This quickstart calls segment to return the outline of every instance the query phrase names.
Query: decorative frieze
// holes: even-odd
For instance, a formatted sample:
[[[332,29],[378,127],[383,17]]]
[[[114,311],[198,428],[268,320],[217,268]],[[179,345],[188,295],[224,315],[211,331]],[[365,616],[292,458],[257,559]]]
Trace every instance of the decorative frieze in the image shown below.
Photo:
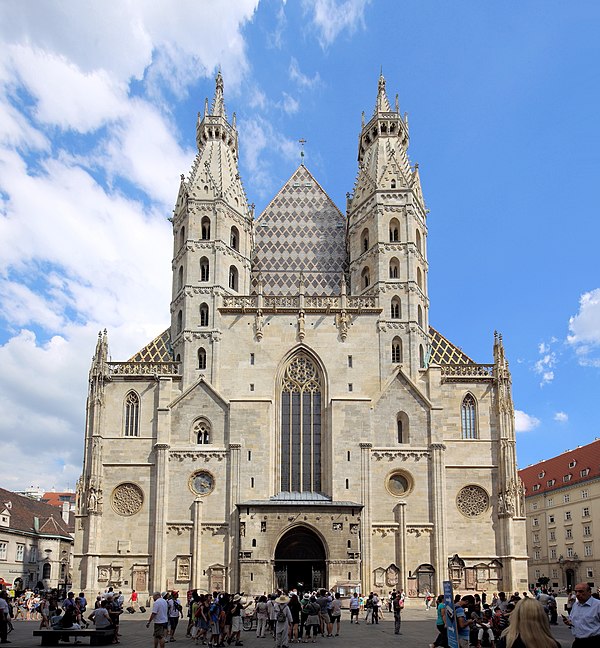
[[[372,527],[372,536],[379,536],[383,538],[389,535],[394,535],[398,532],[400,528],[399,524],[374,524]]]
[[[167,523],[167,534],[172,533],[176,533],[179,537],[184,533],[192,532],[193,527],[192,522],[178,522],[174,523]]]
[[[396,460],[400,460],[404,462],[410,460],[417,462],[423,459],[430,459],[431,455],[430,450],[406,450],[384,449],[374,449],[371,453],[372,458],[377,461],[386,461],[391,462]]]
[[[227,450],[213,450],[209,451],[205,450],[174,450],[169,453],[169,461],[177,461],[182,462],[186,460],[194,462],[200,461],[209,462],[213,460],[221,462],[227,457]]]
[[[410,524],[412,525],[407,525],[406,529],[406,533],[414,535],[418,538],[424,535],[430,536],[433,531],[433,524],[424,524],[420,525]]]

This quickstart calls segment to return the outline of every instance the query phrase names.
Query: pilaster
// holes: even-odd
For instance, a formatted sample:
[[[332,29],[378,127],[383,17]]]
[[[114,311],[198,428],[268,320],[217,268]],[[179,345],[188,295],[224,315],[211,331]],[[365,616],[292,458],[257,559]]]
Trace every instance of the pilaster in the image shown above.
[[[166,585],[166,522],[168,511],[167,497],[168,489],[168,453],[170,446],[165,443],[157,443],[154,447],[156,455],[156,477],[155,484],[154,517],[153,558],[152,591],[163,591]]]
[[[193,518],[192,541],[192,563],[191,586],[192,589],[200,587],[202,570],[201,566],[202,562],[202,551],[201,540],[202,536],[201,532],[203,513],[202,507],[203,503],[200,498],[195,498],[193,505]]]
[[[362,545],[361,549],[362,563],[362,572],[361,579],[364,593],[372,590],[372,541],[371,526],[372,522],[371,509],[371,482],[370,459],[372,443],[360,443],[361,453],[361,502],[363,505],[363,512],[361,518],[361,535]]]
[[[446,446],[441,443],[432,443],[430,447],[431,451],[431,492],[436,495],[432,498],[431,515],[433,523],[433,558],[436,578],[435,587],[437,592],[443,591],[443,581],[447,579],[447,573],[448,569],[447,562],[446,521],[446,507],[445,454]]]
[[[237,443],[229,443],[230,459],[230,480],[231,496],[229,516],[232,521],[232,531],[230,535],[231,543],[231,549],[230,553],[231,557],[230,568],[228,574],[229,575],[230,587],[229,591],[239,591],[239,585],[240,574],[239,563],[240,541],[239,518],[239,514],[236,506],[239,501],[240,485],[240,464],[241,444]]]
[[[394,509],[395,517],[398,527],[396,534],[396,565],[398,565],[400,571],[399,576],[399,583],[400,587],[406,588],[406,573],[407,555],[406,540],[407,536],[406,519],[406,501],[400,500]]]

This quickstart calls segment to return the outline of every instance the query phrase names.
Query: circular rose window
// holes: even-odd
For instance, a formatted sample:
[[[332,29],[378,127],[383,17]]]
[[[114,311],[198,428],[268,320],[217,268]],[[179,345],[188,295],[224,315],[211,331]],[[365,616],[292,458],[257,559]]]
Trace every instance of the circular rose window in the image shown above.
[[[120,515],[125,516],[130,516],[139,512],[143,504],[143,492],[136,484],[130,483],[122,483],[113,490],[111,498],[111,502],[113,510]]]
[[[487,511],[489,507],[489,497],[487,493],[482,487],[474,485],[469,485],[462,488],[459,492],[456,499],[457,507],[461,513],[467,517],[476,517],[481,515]]]
[[[407,495],[412,489],[413,484],[412,479],[408,474],[401,471],[393,471],[388,477],[386,483],[387,490],[393,495],[399,497]]]

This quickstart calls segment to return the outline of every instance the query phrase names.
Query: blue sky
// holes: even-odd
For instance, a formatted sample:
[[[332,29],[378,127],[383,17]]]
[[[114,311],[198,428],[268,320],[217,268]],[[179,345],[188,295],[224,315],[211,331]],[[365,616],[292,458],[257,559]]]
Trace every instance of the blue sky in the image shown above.
[[[430,322],[479,362],[491,362],[494,329],[502,331],[512,371],[521,467],[599,437],[596,403],[600,373],[600,281],[597,250],[600,233],[596,192],[599,179],[600,7],[597,2],[480,3],[476,2],[325,0],[154,1],[130,0],[124,3],[2,2],[0,16],[0,438],[13,470],[2,475],[4,488],[72,486],[80,473],[87,373],[98,329],[108,328],[113,360],[126,359],[169,324],[171,234],[169,221],[182,173],[188,172],[195,153],[195,116],[213,94],[216,69],[222,68],[228,113],[237,112],[242,176],[249,200],[261,210],[299,164],[299,138],[306,139],[306,165],[342,210],[356,175],[357,140],[362,113],[372,114],[379,72],[382,67],[391,101],[398,92],[401,112],[409,112],[411,161],[419,163],[428,214]]]

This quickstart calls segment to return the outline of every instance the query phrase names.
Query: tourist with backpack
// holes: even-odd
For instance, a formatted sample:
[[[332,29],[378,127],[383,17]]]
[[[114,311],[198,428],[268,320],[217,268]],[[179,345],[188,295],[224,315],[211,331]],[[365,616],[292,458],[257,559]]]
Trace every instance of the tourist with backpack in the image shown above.
[[[275,633],[276,647],[280,648],[284,647],[287,648],[288,644],[289,627],[292,622],[292,615],[288,605],[290,600],[285,594],[283,594],[275,600],[274,610],[276,622]]]

